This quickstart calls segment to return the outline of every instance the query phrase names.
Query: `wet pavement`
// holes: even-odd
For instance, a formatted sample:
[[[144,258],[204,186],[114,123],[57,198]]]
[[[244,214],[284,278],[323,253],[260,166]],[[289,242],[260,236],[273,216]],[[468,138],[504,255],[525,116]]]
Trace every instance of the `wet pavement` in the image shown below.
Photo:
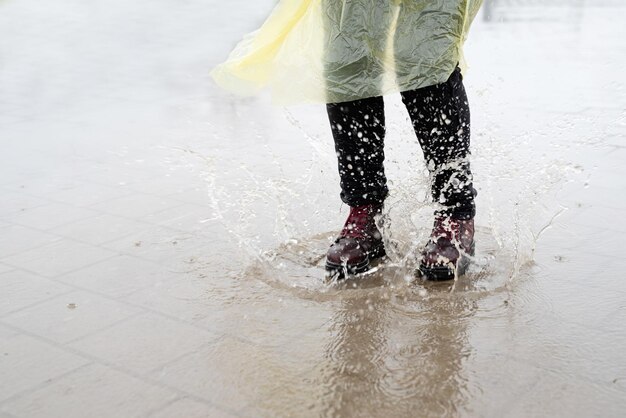
[[[387,168],[392,192],[386,205],[385,239],[391,256],[374,273],[343,283],[324,283],[323,252],[348,213],[339,200],[336,164],[323,106],[272,107],[268,98],[235,98],[215,88],[207,71],[224,57],[241,35],[255,28],[270,10],[272,2],[77,1],[0,0],[0,357],[0,417],[209,417],[602,416],[623,416],[626,412],[626,269],[620,239],[626,231],[622,221],[626,205],[626,90],[622,70],[626,63],[625,6],[619,1],[578,2],[548,6],[502,1],[490,2],[490,18],[477,21],[465,51],[471,67],[465,78],[472,109],[473,165],[478,191],[478,252],[467,276],[452,283],[428,284],[413,277],[414,258],[432,223],[422,156],[399,98],[388,98]]]

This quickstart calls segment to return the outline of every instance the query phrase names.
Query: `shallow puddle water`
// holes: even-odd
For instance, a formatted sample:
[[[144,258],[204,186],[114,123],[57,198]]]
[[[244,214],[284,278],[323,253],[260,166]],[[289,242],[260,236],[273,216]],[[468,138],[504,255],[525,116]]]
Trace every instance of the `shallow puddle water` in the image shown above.
[[[366,273],[340,281],[326,280],[324,255],[346,219],[349,210],[340,200],[336,157],[324,104],[277,108],[264,96],[243,99],[220,91],[207,74],[245,33],[257,27],[276,2],[61,0],[53,4],[34,0],[0,0],[0,135],[2,139],[0,190],[0,293],[10,295],[0,303],[0,346],[5,354],[0,370],[7,383],[0,383],[0,416],[157,416],[264,417],[623,416],[626,409],[626,284],[622,251],[626,147],[624,3],[620,0],[585,2],[486,1],[465,48],[470,68],[464,78],[471,108],[471,166],[477,191],[476,253],[466,275],[449,282],[426,282],[414,273],[433,221],[428,175],[417,139],[399,96],[384,97],[387,122],[385,160],[390,192],[380,220],[387,256]]]

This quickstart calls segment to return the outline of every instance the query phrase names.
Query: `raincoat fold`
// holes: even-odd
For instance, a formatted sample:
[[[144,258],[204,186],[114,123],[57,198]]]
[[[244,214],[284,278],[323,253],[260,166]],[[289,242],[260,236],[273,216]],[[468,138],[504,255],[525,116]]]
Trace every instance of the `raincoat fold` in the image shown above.
[[[464,67],[462,48],[472,22],[483,0],[281,0],[259,30],[246,36],[234,49],[227,60],[212,71],[211,75],[220,86],[238,94],[253,95],[266,88],[271,92],[274,102],[281,104],[312,102],[342,102],[424,87],[445,82],[458,64]]]

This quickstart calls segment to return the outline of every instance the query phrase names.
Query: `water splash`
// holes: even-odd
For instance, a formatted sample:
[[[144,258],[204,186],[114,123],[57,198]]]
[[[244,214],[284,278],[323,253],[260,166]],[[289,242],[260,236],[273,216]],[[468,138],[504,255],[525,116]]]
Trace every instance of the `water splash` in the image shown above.
[[[179,150],[198,162],[197,167],[205,181],[212,213],[204,222],[222,224],[238,252],[230,256],[236,258],[244,275],[256,277],[274,285],[301,291],[304,295],[331,291],[324,281],[323,261],[325,253],[342,221],[337,214],[338,198],[329,195],[328,190],[336,191],[336,162],[329,133],[320,128],[326,122],[323,118],[319,126],[311,125],[303,114],[284,109],[282,119],[296,135],[291,144],[260,142],[251,153],[241,154],[226,164],[217,151],[213,154],[187,149]],[[552,193],[578,172],[572,165],[545,155],[538,159],[520,150],[528,149],[541,137],[526,133],[502,142],[498,128],[475,133],[472,161],[478,189],[477,251],[466,277],[449,286],[448,291],[489,291],[505,287],[519,276],[521,271],[531,264],[537,241],[565,209],[550,199]],[[391,102],[386,151],[390,190],[380,222],[388,254],[387,261],[356,281],[333,285],[335,289],[379,287],[391,288],[412,287],[418,294],[429,291],[414,276],[420,250],[428,239],[434,206],[429,200],[429,177],[410,123],[398,103]],[[291,147],[300,148],[295,161]]]

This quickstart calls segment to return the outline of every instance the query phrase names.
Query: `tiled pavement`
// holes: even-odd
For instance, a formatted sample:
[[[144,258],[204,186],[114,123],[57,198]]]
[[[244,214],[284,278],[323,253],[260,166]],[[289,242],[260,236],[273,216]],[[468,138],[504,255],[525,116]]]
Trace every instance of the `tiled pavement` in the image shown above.
[[[2,145],[0,195],[0,417],[140,417],[321,416],[326,400],[359,395],[346,388],[320,385],[321,375],[341,384],[358,375],[358,370],[332,368],[335,360],[360,347],[341,332],[344,300],[300,298],[258,280],[237,275],[247,264],[236,238],[239,215],[223,197],[238,192],[251,201],[272,162],[254,160],[255,147],[274,143],[273,153],[283,153],[285,177],[297,174],[297,167],[320,157],[324,171],[334,170],[331,153],[304,157],[290,136],[306,134],[323,138],[327,131],[315,124],[324,117],[319,109],[292,110],[301,128],[266,103],[232,100],[224,107],[214,105],[227,97],[216,91],[197,93],[208,64],[197,57],[205,54],[215,61],[222,55],[195,38],[199,30],[217,18],[206,3],[196,2],[181,12],[193,28],[174,23],[164,31],[178,41],[156,36],[153,43],[141,37],[150,21],[117,16],[114,12],[97,21],[101,30],[88,34],[94,44],[122,46],[128,37],[137,36],[145,50],[146,68],[125,67],[129,73],[112,83],[97,56],[83,57],[81,40],[67,59],[78,67],[76,86],[62,78],[38,96],[32,108],[22,101],[38,85],[39,73],[28,72],[31,50],[0,42],[0,50],[19,63],[0,71],[11,84],[0,84],[0,124]],[[569,54],[540,48],[551,26],[504,23],[478,24],[468,52],[474,64],[468,83],[475,110],[475,132],[522,140],[527,135],[536,154],[559,152],[558,158],[583,168],[570,184],[560,184],[555,195],[538,195],[537,205],[558,203],[567,209],[539,239],[532,279],[517,286],[509,298],[512,311],[501,313],[501,305],[478,304],[481,317],[468,325],[465,391],[478,396],[460,401],[460,414],[492,416],[617,416],[626,409],[626,363],[620,349],[626,344],[624,262],[620,238],[624,232],[626,137],[624,89],[620,73],[623,62],[601,61],[607,52],[624,50],[623,40],[616,38],[624,8],[594,9],[580,17],[573,8],[565,15],[575,23],[557,22]],[[52,9],[37,9],[34,1],[0,3],[15,21],[26,18],[29,40],[58,53],[75,32],[43,20]],[[477,178],[488,177],[487,163],[498,155],[476,140]],[[91,12],[67,0],[66,24],[80,26],[79,14]],[[412,325],[388,320],[388,329],[400,345]],[[336,189],[333,177],[318,174],[307,191]],[[247,179],[226,168],[248,163],[260,170],[258,178]],[[160,66],[163,53],[178,57],[185,70]],[[325,231],[338,220],[329,218],[313,214],[323,227],[306,226],[305,231]],[[54,95],[66,89],[73,105],[58,106]],[[222,207],[233,222],[213,222],[217,208]],[[229,39],[255,24],[239,20]],[[193,157],[187,150],[222,159],[219,164]],[[271,210],[260,209],[253,220],[276,218]],[[145,71],[168,75],[142,84]],[[601,44],[595,36],[598,18],[604,23]],[[269,242],[273,225],[258,227]],[[496,173],[506,173],[506,161],[494,163]],[[538,168],[535,158],[518,157],[532,168]],[[51,71],[66,70],[59,61],[51,60]],[[135,28],[115,37],[109,31],[127,27]],[[363,311],[347,309],[347,323]],[[283,222],[301,222],[291,211]],[[397,357],[388,356],[390,377]],[[89,85],[93,97],[76,92]],[[169,23],[167,8],[156,14]],[[11,39],[6,30],[0,29],[0,39]],[[39,36],[47,30],[56,35],[49,39]],[[531,56],[534,67],[519,61]],[[267,4],[259,6],[258,17],[262,17]]]

